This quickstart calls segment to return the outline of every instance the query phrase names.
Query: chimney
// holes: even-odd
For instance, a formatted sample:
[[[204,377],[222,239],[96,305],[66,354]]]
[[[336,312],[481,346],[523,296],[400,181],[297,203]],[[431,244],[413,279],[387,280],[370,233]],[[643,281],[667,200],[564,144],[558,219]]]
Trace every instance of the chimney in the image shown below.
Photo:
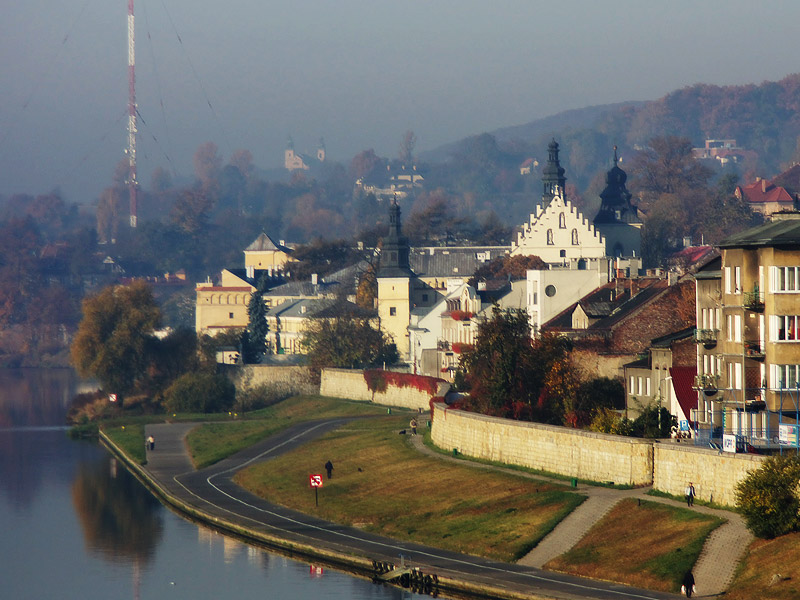
[[[301,314],[306,314],[307,310],[307,307],[304,303],[302,306],[301,304],[300,310]]]
[[[311,283],[316,286],[318,283],[318,275],[317,273],[313,273],[312,275],[311,273]]]
[[[246,277],[251,279],[254,278],[255,272],[254,274],[255,268],[255,267],[251,265],[247,265],[249,266],[246,266]]]

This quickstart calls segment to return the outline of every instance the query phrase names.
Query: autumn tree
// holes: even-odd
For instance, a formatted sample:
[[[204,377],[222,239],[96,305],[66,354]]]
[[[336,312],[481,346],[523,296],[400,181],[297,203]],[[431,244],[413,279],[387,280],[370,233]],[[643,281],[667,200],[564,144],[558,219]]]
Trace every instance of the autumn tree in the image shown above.
[[[538,270],[545,269],[546,265],[540,257],[531,255],[529,256],[517,255],[512,256],[508,255],[504,255],[493,259],[485,263],[478,268],[468,283],[474,287],[480,281],[484,281],[500,279],[519,280],[527,278],[527,270]]]
[[[407,130],[404,135],[400,145],[398,157],[402,164],[410,166],[413,162],[413,152],[415,148],[417,139],[413,131]]]
[[[307,352],[308,365],[318,375],[321,369],[327,367],[352,368],[362,368],[377,365],[394,364],[398,357],[396,347],[390,337],[379,329],[375,322],[375,313],[360,308],[340,298],[336,303],[326,309],[324,313],[315,315],[304,333],[301,342]]]
[[[85,299],[81,306],[83,316],[71,347],[71,360],[81,376],[96,378],[106,392],[126,395],[133,391],[137,383],[144,378],[151,359],[148,350],[153,340],[153,331],[160,325],[161,314],[149,286],[140,280],[129,285],[110,286]]]

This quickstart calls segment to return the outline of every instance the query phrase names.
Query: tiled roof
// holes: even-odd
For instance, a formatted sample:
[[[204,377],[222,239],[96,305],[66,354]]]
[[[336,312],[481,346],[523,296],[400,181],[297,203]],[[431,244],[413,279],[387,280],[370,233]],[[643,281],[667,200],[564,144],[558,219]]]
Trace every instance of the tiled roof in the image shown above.
[[[409,259],[410,266],[417,276],[446,278],[451,277],[471,277],[479,267],[489,260],[505,255],[510,251],[510,247],[502,246],[476,246],[474,247],[442,247],[412,248]]]
[[[766,180],[762,179],[746,186],[738,186],[737,189],[748,203],[773,203],[771,202],[793,204],[793,199],[789,193],[782,187],[777,186]]]

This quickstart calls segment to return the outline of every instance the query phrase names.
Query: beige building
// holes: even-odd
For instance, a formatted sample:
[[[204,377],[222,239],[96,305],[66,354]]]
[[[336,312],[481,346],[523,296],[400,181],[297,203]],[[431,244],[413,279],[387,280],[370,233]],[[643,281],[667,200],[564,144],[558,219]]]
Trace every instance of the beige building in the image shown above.
[[[245,268],[255,270],[264,270],[272,273],[287,270],[292,260],[291,256],[292,250],[285,245],[283,240],[277,243],[263,231],[244,251],[245,259]]]
[[[754,445],[774,444],[781,436],[796,439],[800,389],[800,213],[778,215],[770,222],[729,237],[721,243],[722,258],[697,272],[697,387],[700,392],[697,419],[706,435],[732,434]]]

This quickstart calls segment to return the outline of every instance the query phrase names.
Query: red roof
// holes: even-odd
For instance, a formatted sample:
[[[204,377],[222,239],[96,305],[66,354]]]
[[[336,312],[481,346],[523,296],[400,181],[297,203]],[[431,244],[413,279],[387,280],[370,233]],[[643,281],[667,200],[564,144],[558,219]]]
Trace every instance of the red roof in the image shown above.
[[[737,186],[737,195],[744,198],[747,202],[754,203],[787,203],[793,206],[793,200],[790,194],[782,187],[778,187],[766,180],[762,179],[746,186]]]

